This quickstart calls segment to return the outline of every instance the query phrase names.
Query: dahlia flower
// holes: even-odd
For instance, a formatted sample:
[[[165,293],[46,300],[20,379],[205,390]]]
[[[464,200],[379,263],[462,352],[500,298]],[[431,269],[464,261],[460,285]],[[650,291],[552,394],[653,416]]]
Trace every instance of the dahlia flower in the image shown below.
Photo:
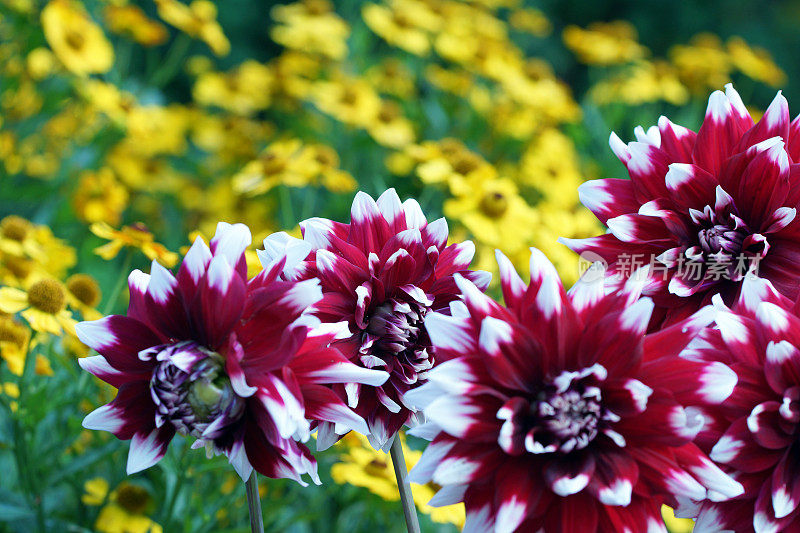
[[[619,292],[604,296],[603,271],[591,270],[566,294],[552,264],[537,250],[532,248],[530,285],[525,285],[504,255],[497,253],[505,307],[481,293],[468,279],[454,277],[465,298],[451,303],[451,314],[430,313],[424,321],[436,353],[448,359],[429,372],[428,382],[406,396],[423,407],[428,422],[411,430],[412,434],[433,440],[409,476],[414,483],[434,482],[442,487],[430,505],[447,505],[463,500],[467,513],[466,531],[542,531],[548,533],[665,531],[660,513],[661,504],[676,505],[679,497],[700,500],[736,496],[743,488],[718,468],[691,442],[703,424],[694,405],[717,404],[729,396],[737,377],[724,363],[691,361],[678,354],[712,318],[708,307],[674,326],[645,336],[654,302],[640,296],[645,276],[632,277]]]
[[[639,126],[635,132],[638,141],[625,144],[612,132],[609,145],[626,167],[631,179],[604,179],[585,182],[579,189],[580,199],[610,229],[606,235],[579,240],[561,239],[572,251],[601,258],[609,265],[608,274],[624,280],[638,264],[652,264],[651,282],[643,293],[653,298],[656,308],[653,327],[678,321],[710,302],[711,297],[718,292],[728,304],[735,301],[743,279],[749,273],[769,279],[779,291],[794,299],[800,292],[795,273],[800,252],[800,227],[795,219],[800,194],[800,134],[800,120],[790,121],[787,100],[779,93],[756,125],[730,83],[725,92],[715,91],[710,97],[704,121],[697,133],[662,118],[646,132]]]
[[[689,354],[693,359],[724,363],[737,372],[739,380],[729,399],[720,406],[705,408],[706,423],[697,440],[698,444],[708,452],[711,459],[744,486],[745,493],[727,502],[684,502],[678,514],[697,517],[697,531],[775,532],[800,530],[800,402],[800,318],[797,305],[781,294],[766,280],[754,278],[745,280],[738,300],[730,310],[718,299],[714,300],[717,308],[716,327],[705,330],[693,344]]]
[[[417,202],[411,198],[402,203],[394,189],[389,189],[376,200],[361,191],[357,194],[352,204],[350,225],[320,218],[313,218],[300,223],[304,239],[296,239],[284,233],[273,234],[264,240],[265,250],[258,251],[263,264],[270,264],[280,257],[287,257],[282,276],[292,280],[318,279],[324,295],[311,312],[324,323],[348,322],[350,335],[333,343],[354,363],[364,368],[380,368],[391,376],[381,387],[354,383],[336,387],[338,392],[358,414],[367,421],[369,438],[372,445],[385,451],[390,448],[393,437],[405,423],[417,423],[415,407],[405,399],[405,394],[422,383],[436,361],[423,320],[431,311],[446,312],[450,303],[460,298],[460,291],[455,282],[455,274],[461,274],[485,290],[491,277],[487,272],[466,270],[475,252],[474,243],[467,241],[447,246],[448,228],[444,217],[428,224]],[[321,424],[317,444],[323,449],[333,443],[344,428],[337,429],[333,424]]]
[[[127,465],[128,474],[139,471],[159,462],[175,433],[195,437],[194,447],[205,447],[209,453],[224,453],[244,480],[254,469],[267,476],[289,478],[302,482],[300,475],[308,473],[317,483],[316,464],[308,449],[294,440],[306,440],[318,420],[366,431],[366,425],[324,383],[357,382],[377,386],[389,377],[385,372],[365,369],[352,364],[328,344],[337,337],[337,325],[320,326],[318,321],[302,313],[322,297],[316,280],[293,282],[277,279],[285,264],[281,257],[248,282],[244,252],[252,239],[245,225],[220,223],[209,247],[198,238],[184,258],[176,277],[154,260],[150,276],[135,269],[129,277],[130,301],[127,316],[115,315],[77,325],[78,337],[101,355],[80,359],[81,367],[118,389],[116,399],[90,413],[83,422],[85,428],[110,431],[122,440],[132,440]]]

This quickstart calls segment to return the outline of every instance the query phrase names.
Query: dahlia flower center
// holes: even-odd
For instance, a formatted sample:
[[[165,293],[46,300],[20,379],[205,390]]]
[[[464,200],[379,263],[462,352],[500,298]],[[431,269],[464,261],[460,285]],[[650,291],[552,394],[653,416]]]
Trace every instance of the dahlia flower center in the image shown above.
[[[46,313],[51,314],[56,314],[64,308],[66,300],[66,296],[64,290],[59,282],[50,279],[46,279],[34,283],[28,290],[27,300],[30,306]]]
[[[375,307],[366,318],[361,337],[361,360],[367,368],[381,367],[409,385],[419,382],[420,373],[430,369],[433,365],[433,359],[429,353],[429,342],[424,327],[424,319],[433,303],[422,291],[414,287],[405,292],[401,290],[398,295]]]
[[[498,442],[507,453],[518,455],[526,451],[536,454],[547,453],[567,453],[585,448],[590,445],[607,423],[618,418],[604,407],[599,385],[606,377],[606,370],[598,364],[576,372],[567,371],[545,382],[533,398],[513,397],[498,412],[497,417],[505,421],[501,429]]]
[[[211,351],[193,342],[182,342],[175,344],[153,348],[149,355],[154,355],[158,363],[151,377],[151,393],[156,405],[156,421],[159,426],[167,421],[173,424],[178,432],[200,438],[215,438],[227,427],[241,418],[245,407],[245,400],[236,394],[224,369],[224,361],[221,355]]]

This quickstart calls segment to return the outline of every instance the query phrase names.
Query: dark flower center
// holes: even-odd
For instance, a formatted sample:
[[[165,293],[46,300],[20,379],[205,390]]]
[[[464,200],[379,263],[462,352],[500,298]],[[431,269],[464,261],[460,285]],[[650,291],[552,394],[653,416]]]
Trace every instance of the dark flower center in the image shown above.
[[[12,240],[23,241],[29,232],[31,224],[25,219],[21,217],[13,215],[9,215],[0,221],[0,232],[3,236]]]
[[[101,295],[99,286],[96,280],[91,276],[84,274],[75,274],[67,280],[67,288],[82,304],[93,307],[99,303]]]
[[[606,377],[606,370],[599,364],[576,372],[566,371],[554,378],[547,380],[532,398],[514,397],[507,401],[496,416],[504,421],[498,442],[507,453],[517,455],[527,452],[535,454],[550,453],[568,453],[588,447],[608,422],[619,418],[603,406],[600,384]]]
[[[373,309],[368,318],[366,328],[362,331],[361,346],[362,361],[367,367],[386,366],[386,370],[398,377],[406,384],[415,384],[419,379],[419,373],[430,369],[433,365],[433,359],[429,353],[430,343],[424,328],[424,318],[430,310],[430,306],[433,302],[428,300],[422,291],[414,292],[416,298],[400,290],[398,295],[384,302]]]
[[[34,283],[28,290],[28,302],[30,306],[49,314],[55,314],[59,312],[64,308],[66,300],[66,296],[61,284],[54,280],[46,279]]]
[[[480,208],[483,213],[492,218],[499,218],[505,213],[508,207],[508,199],[501,192],[494,192],[485,194],[480,202]]]
[[[156,422],[159,427],[167,421],[173,424],[178,432],[198,438],[213,439],[221,435],[227,427],[239,420],[244,412],[245,400],[236,394],[226,373],[222,356],[203,347],[194,342],[181,342],[176,344],[154,347],[144,353],[144,357],[154,357],[159,363],[151,376],[151,395],[156,405]],[[212,424],[210,432],[205,434]]]
[[[123,483],[116,489],[116,496],[115,500],[118,505],[127,511],[132,514],[141,514],[145,512],[151,500],[150,496],[146,489],[131,483]]]

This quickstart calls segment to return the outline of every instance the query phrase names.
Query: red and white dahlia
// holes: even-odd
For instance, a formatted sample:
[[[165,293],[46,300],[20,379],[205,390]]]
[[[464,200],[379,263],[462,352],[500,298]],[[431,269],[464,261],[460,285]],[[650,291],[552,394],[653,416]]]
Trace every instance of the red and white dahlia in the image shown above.
[[[696,311],[718,292],[728,304],[735,301],[743,278],[750,270],[771,281],[778,290],[794,299],[800,292],[800,284],[795,273],[800,262],[800,223],[795,218],[800,192],[800,118],[790,121],[787,101],[779,92],[757,125],[753,121],[737,93],[729,83],[725,92],[716,91],[710,96],[704,122],[697,133],[661,117],[646,133],[640,126],[635,130],[637,141],[625,144],[612,132],[609,145],[626,167],[631,179],[603,179],[586,182],[578,189],[582,203],[610,228],[606,235],[580,240],[561,239],[568,247],[580,254],[591,252],[607,261],[609,274],[623,279],[635,270],[636,263],[652,263],[651,282],[644,291],[657,304],[652,326],[672,323]]]
[[[691,346],[689,355],[698,360],[722,362],[734,370],[740,378],[729,399],[721,405],[705,410],[706,425],[698,436],[698,444],[709,452],[710,457],[745,487],[745,493],[727,502],[706,502],[684,505],[679,514],[698,517],[695,531],[778,532],[800,531],[800,306],[781,295],[765,279],[745,279],[739,299],[731,311],[717,299],[716,327],[705,330]]]
[[[604,295],[603,271],[591,270],[566,294],[552,264],[538,250],[532,249],[530,285],[525,285],[504,255],[497,252],[505,307],[491,300],[466,279],[455,277],[465,300],[453,302],[450,316],[433,312],[425,320],[435,350],[449,359],[430,372],[428,382],[406,396],[423,406],[427,422],[411,432],[433,440],[410,475],[411,482],[433,482],[442,486],[430,505],[444,505],[464,501],[467,513],[466,532],[542,531],[548,533],[665,531],[660,515],[661,504],[676,505],[678,497],[702,500],[708,497],[722,498],[741,494],[742,487],[716,467],[691,441],[703,424],[693,405],[716,404],[728,397],[737,377],[725,364],[689,361],[678,354],[712,318],[708,308],[659,333],[644,335],[654,305],[649,298],[640,298],[643,276],[631,278],[618,294]]]
[[[431,312],[448,312],[449,304],[462,296],[454,278],[457,274],[470,279],[483,291],[488,285],[491,276],[487,272],[467,270],[475,251],[474,243],[467,241],[447,246],[448,227],[444,218],[428,223],[417,202],[411,198],[402,203],[394,189],[388,189],[376,200],[362,192],[357,193],[352,205],[350,225],[320,218],[312,218],[300,223],[304,239],[296,239],[284,233],[273,234],[264,240],[265,250],[258,252],[263,264],[269,264],[279,257],[287,257],[283,274],[286,279],[299,280],[318,279],[324,295],[311,312],[324,323],[348,322],[351,334],[333,344],[354,363],[362,367],[384,369],[391,376],[381,387],[354,382],[338,387],[338,392],[358,414],[366,420],[369,430],[366,434],[374,447],[388,451],[395,433],[405,424],[416,422],[416,408],[405,399],[406,393],[421,384],[435,363],[435,356],[423,320]],[[332,424],[321,424],[317,444],[321,449],[333,443],[346,428],[337,428]]]
[[[302,313],[322,297],[316,280],[294,282],[277,279],[286,261],[281,257],[248,282],[244,251],[251,241],[250,231],[245,225],[220,223],[209,247],[199,237],[187,253],[176,276],[154,261],[149,276],[135,269],[129,277],[130,302],[126,316],[114,315],[77,325],[78,338],[101,355],[80,359],[81,367],[118,389],[116,399],[90,413],[83,422],[85,428],[110,431],[122,440],[131,440],[127,469],[130,474],[157,464],[176,432],[196,438],[193,448],[205,446],[209,453],[224,453],[244,480],[248,478],[253,469],[269,477],[294,479],[304,484],[300,476],[307,473],[318,483],[315,460],[307,448],[294,439],[306,440],[317,420],[365,430],[367,425],[324,384],[354,381],[376,386],[386,381],[388,373],[364,369],[352,364],[328,344],[336,338],[336,327],[319,327],[319,321]]]

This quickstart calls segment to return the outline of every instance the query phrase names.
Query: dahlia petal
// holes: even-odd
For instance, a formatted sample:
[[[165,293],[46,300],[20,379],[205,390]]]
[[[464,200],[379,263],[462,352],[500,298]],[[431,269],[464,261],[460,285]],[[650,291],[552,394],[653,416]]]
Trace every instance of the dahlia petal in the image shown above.
[[[510,325],[503,320],[489,316],[484,318],[481,324],[478,345],[483,351],[493,357],[497,357],[501,355],[501,344],[505,344],[511,342],[512,338],[512,329]]]
[[[646,132],[643,127],[640,125],[634,128],[634,134],[637,140],[638,141],[646,144],[650,144],[656,147],[661,147],[661,141],[660,132],[657,126],[651,126]]]
[[[627,453],[613,452],[604,452],[596,464],[595,470],[587,489],[604,505],[617,506],[628,506],[631,501],[633,486],[637,483],[639,475],[637,463]]]
[[[107,431],[115,434],[125,425],[127,420],[123,411],[111,404],[107,404],[96,409],[87,415],[82,422],[82,426],[87,429],[94,430]]]
[[[792,160],[796,162],[800,160],[800,114],[789,124],[789,134],[787,140],[787,151]]]
[[[257,254],[262,265],[267,270],[273,263],[281,258],[285,258],[282,274],[287,279],[294,279],[301,266],[301,262],[305,260],[313,249],[312,244],[304,240],[293,237],[284,232],[277,232],[266,237],[263,242],[264,250],[258,250]]]
[[[498,265],[504,302],[507,307],[516,307],[523,297],[527,289],[527,287],[508,258],[499,250],[495,250],[495,255]]]
[[[389,234],[389,227],[382,215],[374,199],[366,193],[359,191],[354,198],[351,210],[351,218],[349,242],[365,252],[378,252],[381,245]]]
[[[436,346],[437,350],[449,351],[459,355],[467,353],[473,342],[473,339],[469,331],[470,323],[468,319],[463,317],[455,317],[449,316],[439,313],[429,313],[425,318],[425,327],[433,345]]]
[[[512,463],[501,468],[497,475],[503,482],[497,487],[496,502],[495,533],[513,533],[524,522],[528,515],[538,504],[541,494],[541,488],[535,484],[535,478],[530,471]]]
[[[611,132],[609,139],[609,145],[612,151],[620,160],[623,164],[627,164],[630,159],[630,155],[629,153],[627,144],[620,139],[615,132]]]
[[[301,386],[305,408],[305,417],[313,420],[343,425],[350,429],[362,434],[368,433],[369,429],[365,420],[344,404],[338,396],[328,387],[314,385]]]
[[[366,274],[360,269],[342,257],[324,249],[316,250],[316,263],[317,273],[323,286],[330,287],[330,291],[338,291],[348,293],[354,291],[356,287],[365,281]]]
[[[124,384],[136,380],[149,380],[151,374],[150,369],[145,369],[140,373],[126,372],[118,370],[109,364],[105,357],[101,356],[82,357],[78,361],[81,368],[87,371],[100,379],[116,388],[120,387]]]
[[[232,224],[223,222],[219,222],[216,229],[215,235],[210,242],[210,248],[214,256],[222,256],[226,258],[228,262],[243,278],[247,279],[247,268],[244,256],[244,251],[252,243],[252,236],[249,228],[245,225],[240,223]]]
[[[747,473],[758,472],[774,466],[779,460],[782,454],[776,451],[763,448],[753,441],[747,426],[746,417],[742,417],[733,423],[714,446],[709,454],[710,459],[717,463],[725,464]]]
[[[780,231],[790,224],[796,218],[796,208],[784,207],[778,207],[766,220],[763,224],[764,229],[760,230],[763,234],[776,233]]]
[[[766,448],[773,449],[783,449],[787,447],[792,443],[794,439],[792,435],[786,433],[781,427],[784,423],[784,419],[779,412],[781,404],[775,401],[764,402],[755,406],[747,418],[747,425],[755,441],[760,445]]]
[[[756,155],[742,172],[738,186],[737,207],[739,214],[743,219],[751,222],[755,228],[766,227],[765,224],[776,210],[784,204],[789,188],[789,163],[788,156],[782,142],[773,145]]]
[[[434,472],[438,466],[447,456],[457,442],[450,440],[433,440],[427,447],[417,463],[414,466],[409,473],[409,482],[419,484],[425,484],[431,481]]]
[[[145,305],[149,314],[148,323],[158,330],[165,338],[186,339],[190,337],[190,331],[183,300],[177,280],[170,271],[160,265],[157,261],[153,260],[151,270],[150,279],[145,297]]]
[[[128,281],[129,297],[128,316],[146,324],[148,320],[148,312],[145,303],[145,297],[150,280],[150,275],[146,274],[136,268],[129,274]]]
[[[604,224],[609,218],[613,218],[623,214],[636,212],[640,204],[635,197],[632,182],[627,179],[617,179],[610,178],[586,181],[578,187],[578,192],[581,203],[587,208]]]
[[[668,197],[664,179],[669,163],[667,156],[661,149],[650,144],[638,142],[631,142],[628,146],[628,152],[630,156],[627,166],[634,188],[637,200],[641,203],[657,198]]]
[[[673,238],[671,233],[667,229],[663,220],[659,217],[636,214],[624,214],[607,220],[607,225],[611,234],[622,242],[637,243],[670,242]]]
[[[692,149],[694,145],[696,137],[695,133],[687,128],[673,123],[665,116],[661,116],[658,121],[658,126],[660,131],[661,147],[668,155],[671,160],[682,163],[690,163],[692,160]]]
[[[380,195],[376,202],[376,206],[383,217],[390,226],[394,232],[401,231],[407,228],[398,225],[399,220],[405,223],[405,218],[402,204],[398,195],[394,188],[389,188]]]
[[[629,332],[635,335],[642,335],[646,330],[650,320],[654,306],[653,301],[647,297],[643,297],[632,305],[623,310],[619,315],[618,324],[621,329]]]
[[[796,326],[798,322],[797,318],[791,316],[787,311],[775,304],[770,302],[762,302],[758,307],[756,311],[756,319],[760,325],[764,327],[766,333],[778,340],[789,333],[791,326]]]
[[[484,452],[476,450],[474,446],[461,445],[464,449],[460,451],[457,444],[447,457],[443,458],[436,467],[431,480],[438,485],[445,485],[469,483],[487,476],[499,466],[502,459],[501,452],[494,451]]]
[[[468,487],[468,484],[456,484],[443,487],[426,503],[432,507],[441,507],[456,504],[464,501],[464,495]]]
[[[304,435],[308,428],[308,423],[305,416],[305,409],[302,396],[299,395],[299,391],[292,390],[291,386],[274,374],[268,374],[261,377],[256,397],[261,403],[271,418],[281,437],[286,440],[296,434]]]
[[[453,244],[443,249],[437,261],[435,269],[436,277],[439,279],[467,269],[473,258],[475,253],[475,244],[471,241],[465,241]]]
[[[786,452],[778,463],[771,477],[772,503],[773,508],[776,518],[780,519],[785,517],[797,509],[800,502],[800,477],[797,476],[800,469],[800,463],[797,458],[798,450],[791,446]]]
[[[800,385],[800,350],[789,342],[784,340],[777,342],[770,340],[766,348],[766,357],[764,370],[767,381],[774,391],[780,394],[790,386]]]
[[[462,533],[485,533],[493,530],[493,517],[491,513],[491,507],[488,505],[476,509],[467,510],[465,524]]]
[[[598,531],[598,507],[594,499],[585,493],[580,493],[559,501],[548,510],[544,520],[544,531],[566,533],[581,533],[591,531]]]
[[[736,310],[750,316],[755,316],[759,304],[764,301],[767,301],[778,304],[783,304],[788,308],[790,302],[776,290],[770,281],[760,277],[754,276],[745,276],[742,283],[739,298],[736,304]]]
[[[253,468],[247,456],[243,442],[240,440],[235,441],[227,455],[230,463],[236,472],[244,482],[248,480],[253,471]]]
[[[446,245],[449,233],[449,229],[446,219],[442,217],[428,224],[423,228],[421,230],[423,243],[426,247],[431,245],[435,246],[438,250],[442,250]]]
[[[166,425],[158,429],[154,429],[149,433],[141,433],[137,432],[132,438],[129,451],[126,470],[128,475],[134,474],[152,466],[158,462],[166,453],[167,447],[175,432],[171,425]]]
[[[587,453],[582,457],[577,458],[567,457],[560,459],[553,459],[544,470],[544,478],[551,490],[556,494],[560,496],[567,496],[578,493],[586,487],[594,474],[596,467],[596,462],[592,454]]]
[[[292,367],[296,374],[304,379],[317,383],[358,383],[375,387],[383,385],[389,377],[388,372],[363,368],[349,362],[337,360],[326,360],[322,357],[316,357],[312,360],[302,356],[302,370],[299,361],[293,362]],[[316,368],[310,365],[316,363]]]
[[[587,315],[598,303],[602,301],[605,294],[605,283],[606,267],[602,261],[596,261],[586,269],[578,280],[570,289],[566,294],[573,308],[583,317]]]
[[[732,83],[727,83],[725,86],[725,95],[731,104],[734,119],[738,122],[739,126],[742,131],[746,131],[754,125],[753,119],[742,100],[741,97],[734,87]]]
[[[722,91],[714,91],[710,96],[704,121],[698,133],[693,152],[693,158],[695,163],[713,175],[717,174],[721,169],[723,162],[733,153],[733,149],[740,137],[743,131],[741,124],[728,97]]]
[[[685,163],[671,163],[665,177],[666,188],[672,193],[672,198],[684,207],[700,209],[711,204],[716,197],[717,180],[710,174],[698,166]]]
[[[330,244],[331,237],[334,233],[334,226],[332,221],[318,217],[313,217],[299,223],[303,234],[303,240],[308,243],[316,250],[327,248]]]
[[[202,325],[201,335],[208,346],[215,349],[227,340],[232,330],[242,316],[247,289],[245,281],[232,267],[225,256],[216,255],[212,260],[209,266],[207,275],[201,287],[200,293]]]
[[[774,137],[789,138],[789,130],[790,118],[788,102],[780,90],[778,92],[760,120],[744,134],[738,144],[738,151],[742,151],[748,147],[767,139]]]
[[[148,327],[138,320],[124,316],[116,315],[112,315],[93,321],[86,321],[76,324],[75,330],[78,337],[82,342],[105,357],[108,363],[117,371],[137,373],[148,370],[152,365],[141,361],[138,356],[138,352],[147,348],[161,343],[160,339]]]
[[[486,437],[490,439],[499,431],[500,424],[494,417],[490,409],[486,406],[479,404],[474,398],[467,396],[456,396],[444,395],[430,403],[425,411],[427,419],[441,427],[444,432],[456,438],[465,438]]]
[[[529,291],[535,290],[535,300],[536,306],[546,320],[552,320],[555,315],[560,313],[566,301],[566,295],[559,276],[550,260],[537,248],[531,248],[530,269],[530,282]]]
[[[690,473],[708,489],[710,494],[713,492],[725,499],[733,498],[742,495],[745,490],[742,484],[733,479],[710,460],[706,456],[695,444],[687,444],[674,451],[678,463]]]
[[[212,253],[201,237],[198,236],[186,254],[182,262],[177,275],[178,283],[185,298],[189,301],[193,299],[195,292],[201,281],[212,258]]]
[[[764,483],[759,492],[755,503],[753,521],[753,527],[756,533],[777,533],[781,531],[785,531],[786,526],[791,523],[794,514],[791,510],[787,516],[780,518],[777,517],[774,510],[772,490],[770,483]]]
[[[403,210],[405,214],[406,226],[408,229],[415,228],[422,228],[427,224],[427,220],[421,208],[415,199],[407,199],[403,204]]]

